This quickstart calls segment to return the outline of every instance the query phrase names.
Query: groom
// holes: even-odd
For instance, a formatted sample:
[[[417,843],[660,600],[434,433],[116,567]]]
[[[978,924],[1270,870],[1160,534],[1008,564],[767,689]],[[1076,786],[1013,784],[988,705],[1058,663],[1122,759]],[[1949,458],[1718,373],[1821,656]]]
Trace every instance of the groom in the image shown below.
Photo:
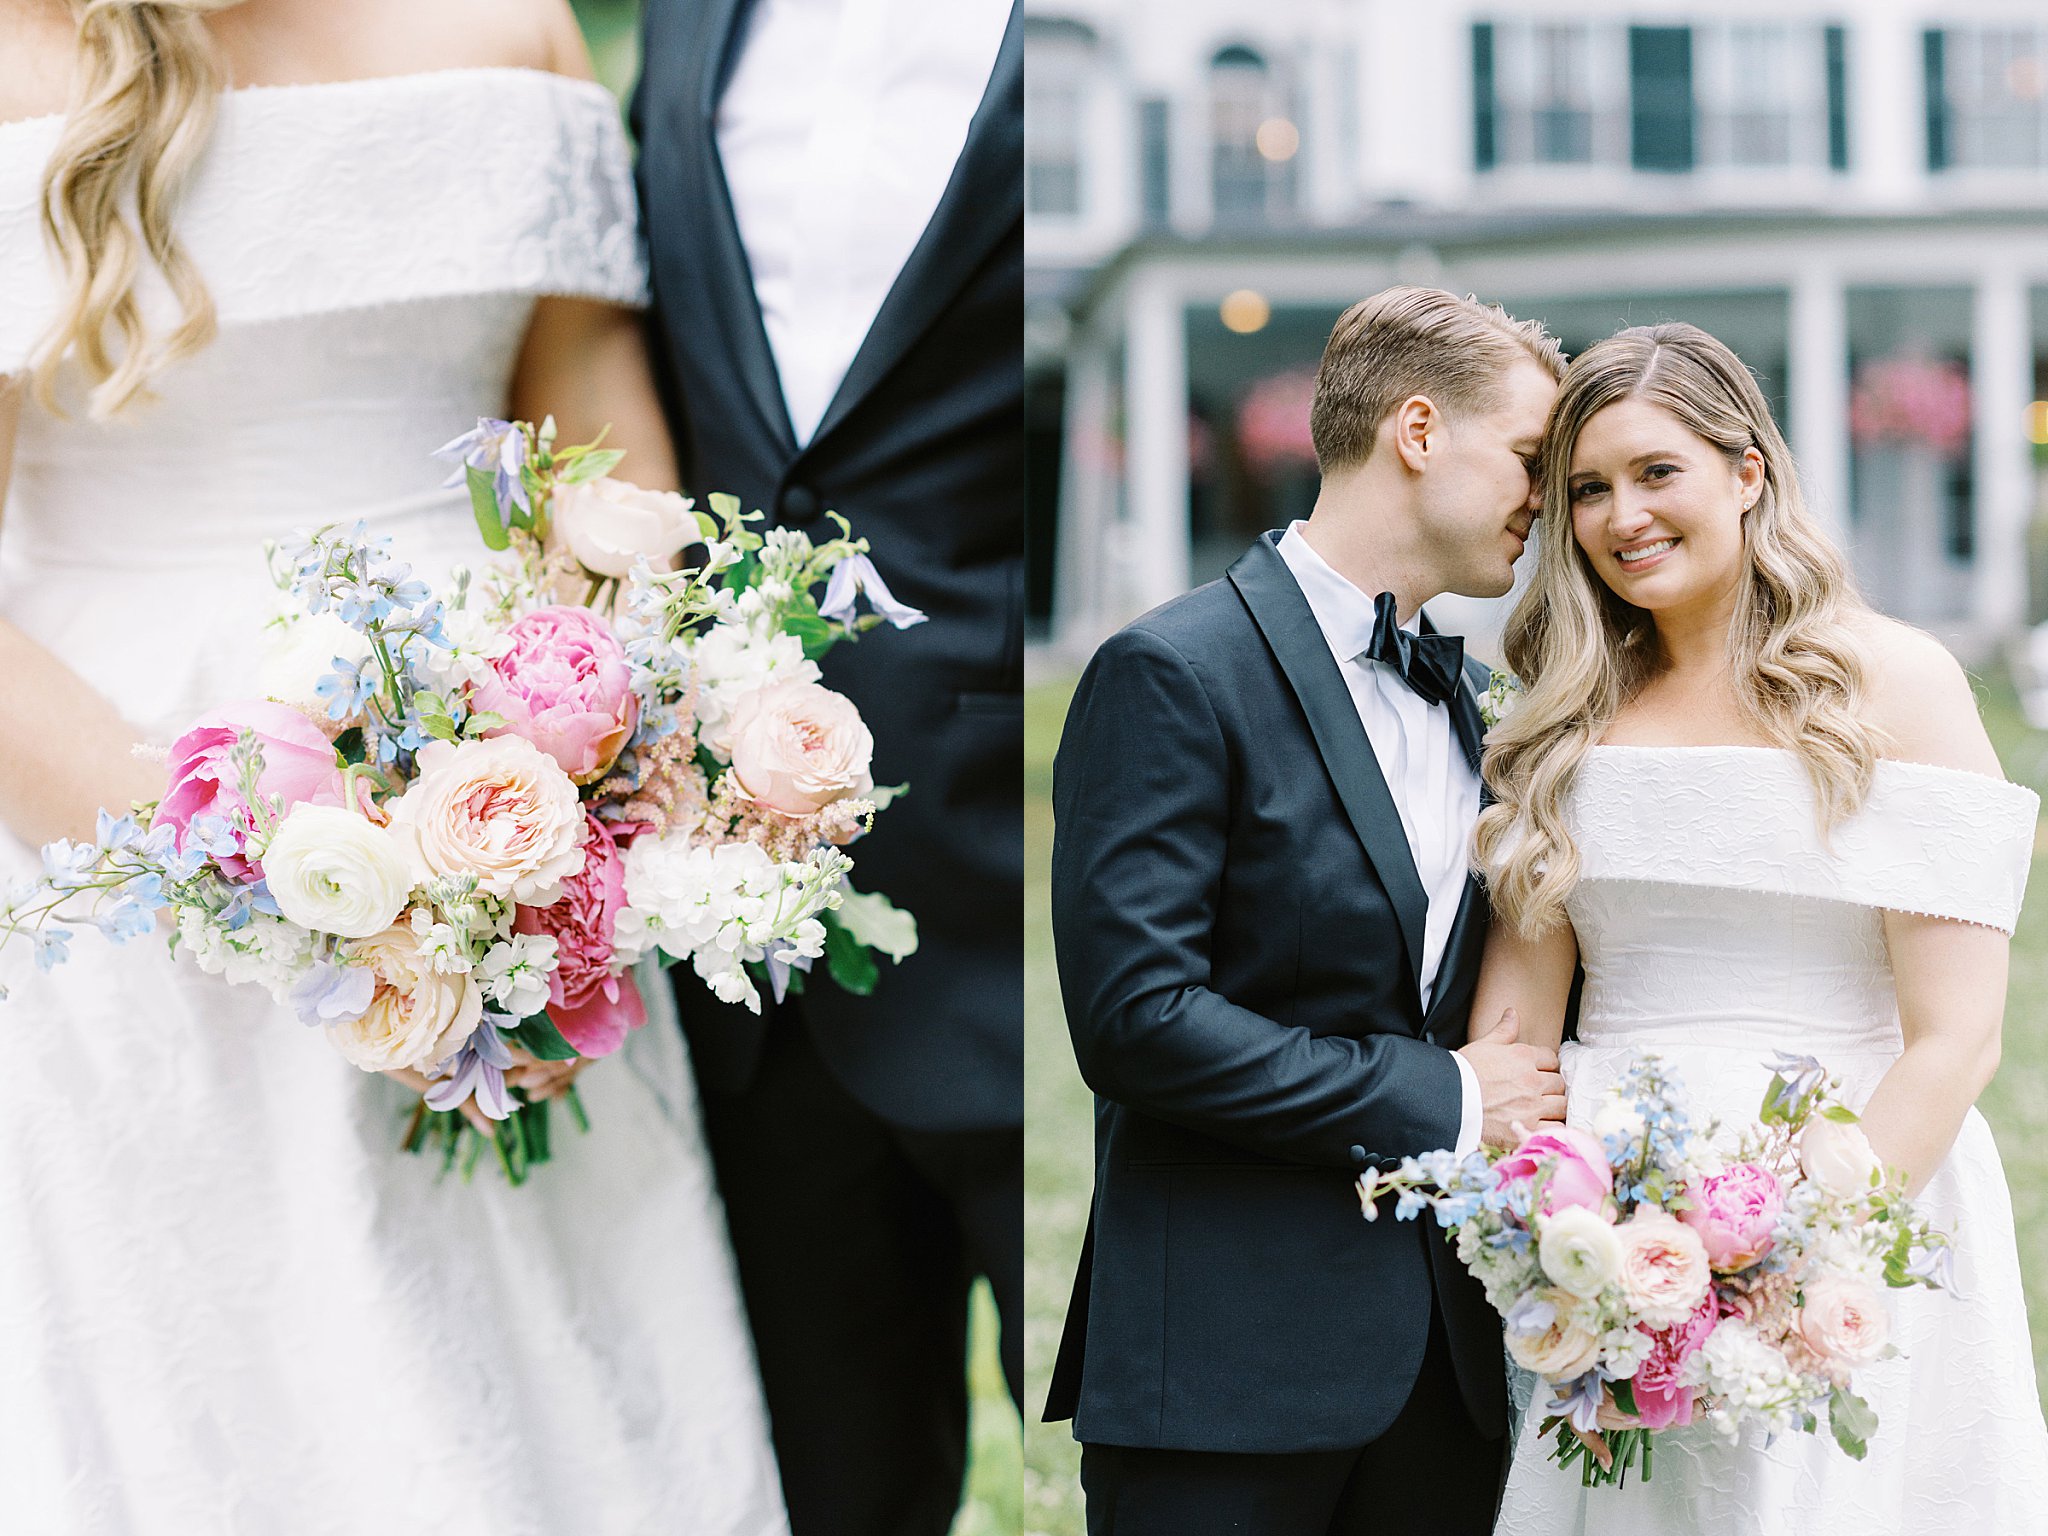
[[[839,646],[822,661],[825,684],[851,697],[875,735],[875,779],[911,787],[854,849],[859,887],[884,892],[919,921],[920,949],[861,998],[823,976],[764,1020],[716,1002],[679,966],[677,986],[757,1352],[794,1536],[944,1536],[960,1498],[966,1439],[965,1339],[969,1285],[986,1275],[1002,1318],[1004,1375],[1020,1393],[1022,1258],[1022,24],[1014,0],[649,0],[633,122],[655,305],[654,349],[687,487],[734,493],[777,525],[829,537],[833,510],[849,519],[896,596],[929,622]]]
[[[1362,1221],[1351,1180],[1364,1163],[1512,1140],[1511,1124],[1563,1118],[1555,1052],[1516,1042],[1512,1011],[1482,1037],[1463,1044],[1488,913],[1466,855],[1480,801],[1478,689],[1489,673],[1419,619],[1419,605],[1441,593],[1504,595],[1540,503],[1533,466],[1563,357],[1540,327],[1442,291],[1397,287],[1357,304],[1338,321],[1321,362],[1310,424],[1324,483],[1310,519],[1259,539],[1224,578],[1140,618],[1101,647],[1076,691],[1054,770],[1053,930],[1076,1058],[1098,1097],[1096,1195],[1045,1418],[1074,1418],[1091,1536],[1349,1536],[1488,1531],[1505,1450],[1500,1324],[1432,1222]]]

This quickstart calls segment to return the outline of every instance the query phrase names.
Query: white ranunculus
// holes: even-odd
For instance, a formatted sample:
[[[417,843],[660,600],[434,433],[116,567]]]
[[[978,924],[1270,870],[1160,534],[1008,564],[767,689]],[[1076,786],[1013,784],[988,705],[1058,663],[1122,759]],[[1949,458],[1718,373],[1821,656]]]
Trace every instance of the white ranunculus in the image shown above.
[[[1587,1298],[1595,1295],[1618,1275],[1624,1250],[1613,1226],[1594,1210],[1572,1205],[1540,1219],[1538,1253],[1543,1272],[1556,1286],[1576,1297]]]
[[[694,510],[691,500],[677,493],[649,491],[621,480],[605,477],[560,488],[554,495],[553,510],[554,528],[574,556],[587,569],[599,575],[625,578],[640,558],[647,558],[657,570],[666,570],[673,557],[687,545],[705,538],[711,530]]]
[[[1881,1172],[1880,1160],[1860,1127],[1815,1116],[1802,1131],[1799,1142],[1799,1164],[1808,1178],[1831,1195],[1847,1199],[1870,1191]]]
[[[1619,1096],[1609,1097],[1596,1113],[1591,1127],[1594,1134],[1604,1141],[1610,1137],[1617,1136],[1630,1143],[1638,1141],[1645,1132],[1645,1123],[1641,1114],[1634,1104]]]
[[[266,849],[264,871],[271,894],[285,918],[312,931],[366,939],[392,925],[405,905],[412,885],[404,853],[388,832],[347,808],[300,803],[286,815]]]
[[[300,710],[335,735],[347,722],[329,717],[327,700],[317,694],[318,683],[335,669],[336,660],[358,666],[372,655],[368,640],[332,613],[285,613],[266,630],[271,646],[258,667],[258,688],[264,697]]]

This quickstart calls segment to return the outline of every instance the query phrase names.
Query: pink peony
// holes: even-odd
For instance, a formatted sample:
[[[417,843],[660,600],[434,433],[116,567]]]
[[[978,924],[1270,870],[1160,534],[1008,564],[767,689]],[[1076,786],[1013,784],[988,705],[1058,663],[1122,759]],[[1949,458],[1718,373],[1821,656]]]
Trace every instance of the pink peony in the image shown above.
[[[1679,1213],[1679,1219],[1699,1234],[1713,1269],[1727,1274],[1749,1267],[1763,1257],[1772,1246],[1774,1227],[1783,1205],[1783,1193],[1777,1177],[1768,1170],[1751,1163],[1738,1163],[1691,1185],[1686,1192],[1692,1206]]]
[[[1653,1340],[1651,1350],[1638,1369],[1632,1385],[1638,1417],[1646,1428],[1663,1429],[1675,1424],[1691,1424],[1694,1402],[1694,1388],[1679,1385],[1685,1365],[1718,1326],[1719,1316],[1715,1298],[1710,1289],[1687,1319],[1663,1330],[1640,1329]]]
[[[1493,1173],[1498,1184],[1531,1180],[1547,1165],[1551,1168],[1540,1213],[1548,1215],[1568,1206],[1582,1206],[1598,1210],[1604,1207],[1612,1189],[1613,1178],[1600,1139],[1579,1128],[1565,1127],[1531,1134],[1515,1150],[1494,1165]]]
[[[555,759],[576,784],[592,783],[612,765],[638,725],[639,703],[631,688],[631,670],[621,645],[604,622],[585,608],[557,604],[533,611],[513,623],[506,632],[509,648],[491,661],[492,673],[471,690],[471,708],[503,715],[507,723],[489,735],[513,734],[528,740]]]
[[[622,1046],[628,1031],[645,1023],[644,1005],[631,974],[613,972],[616,915],[626,905],[624,864],[611,826],[586,813],[588,832],[583,870],[562,883],[560,898],[548,907],[518,907],[515,923],[518,932],[551,936],[557,941],[557,966],[550,978],[548,1015],[565,1040],[586,1058],[608,1055]]]
[[[283,812],[300,803],[340,806],[344,784],[339,758],[323,731],[299,710],[271,702],[253,701],[227,705],[206,714],[171,745],[167,769],[169,786],[152,820],[176,828],[181,840],[194,819],[209,815],[225,819],[240,843],[252,828],[250,813],[230,757],[243,731],[253,732],[262,751],[263,768],[256,787],[263,797],[282,801]],[[249,881],[261,876],[260,862],[236,853],[218,856],[217,863],[232,878]]]

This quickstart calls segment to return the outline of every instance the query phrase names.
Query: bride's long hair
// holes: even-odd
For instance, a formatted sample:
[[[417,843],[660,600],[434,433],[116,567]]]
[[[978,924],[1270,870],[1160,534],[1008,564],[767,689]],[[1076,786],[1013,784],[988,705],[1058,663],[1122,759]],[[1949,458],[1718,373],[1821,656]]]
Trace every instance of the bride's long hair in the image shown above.
[[[36,398],[54,411],[57,369],[67,356],[75,357],[90,389],[89,413],[103,419],[148,396],[149,382],[160,369],[206,345],[216,333],[213,300],[173,229],[173,211],[210,137],[224,70],[202,17],[241,0],[69,0],[77,23],[78,49],[71,100],[42,188],[43,227],[64,273],[58,315],[30,360]],[[162,273],[182,312],[176,325],[157,342],[150,338],[135,293],[145,254]]]
[[[1594,345],[1570,364],[1551,413],[1542,450],[1543,504],[1536,576],[1508,620],[1502,637],[1506,660],[1526,690],[1516,708],[1488,737],[1483,771],[1498,800],[1479,817],[1474,848],[1495,908],[1522,934],[1534,938],[1557,920],[1581,870],[1564,811],[1580,764],[1625,704],[1662,665],[1651,612],[1623,601],[1597,576],[1574,538],[1568,481],[1576,439],[1595,413],[1621,400],[1640,399],[1663,408],[1737,467],[1752,447],[1763,459],[1762,494],[1742,518],[1742,578],[1727,638],[1735,693],[1743,712],[1769,741],[1798,754],[1812,783],[1822,833],[1859,808],[1873,779],[1881,738],[1860,716],[1866,675],[1851,625],[1865,607],[1839,554],[1804,504],[1791,453],[1754,378],[1727,346],[1690,324],[1632,328]]]

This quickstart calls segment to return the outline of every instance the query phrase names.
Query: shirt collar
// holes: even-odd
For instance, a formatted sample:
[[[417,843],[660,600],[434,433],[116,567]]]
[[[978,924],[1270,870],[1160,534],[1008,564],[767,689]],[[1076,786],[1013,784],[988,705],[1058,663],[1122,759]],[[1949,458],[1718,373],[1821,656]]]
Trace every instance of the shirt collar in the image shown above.
[[[1367,594],[1331,567],[1303,538],[1304,521],[1295,520],[1277,543],[1277,551],[1293,574],[1330,649],[1340,663],[1356,659],[1371,643],[1375,623],[1374,594]],[[1411,633],[1419,633],[1420,609],[1401,626]]]

